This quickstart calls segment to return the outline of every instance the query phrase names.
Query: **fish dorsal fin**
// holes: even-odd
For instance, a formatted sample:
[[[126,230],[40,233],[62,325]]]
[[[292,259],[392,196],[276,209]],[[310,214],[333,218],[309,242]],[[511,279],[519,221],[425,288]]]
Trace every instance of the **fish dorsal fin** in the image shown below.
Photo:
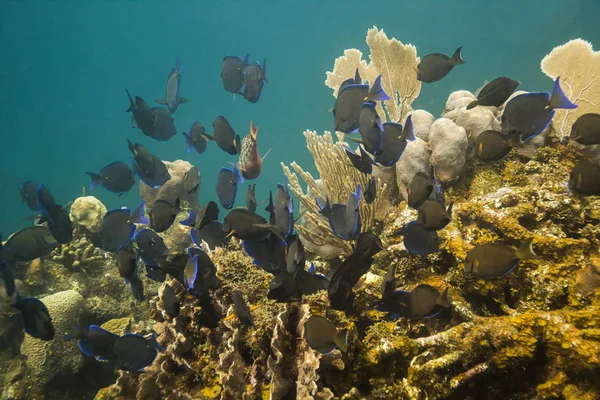
[[[254,125],[253,121],[251,121],[250,126],[250,134],[254,141],[256,141],[257,140],[258,128]]]

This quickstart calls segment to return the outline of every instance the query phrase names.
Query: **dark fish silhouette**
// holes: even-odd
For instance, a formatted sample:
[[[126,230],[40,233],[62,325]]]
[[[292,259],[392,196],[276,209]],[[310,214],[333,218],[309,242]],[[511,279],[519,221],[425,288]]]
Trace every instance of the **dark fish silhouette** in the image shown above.
[[[442,79],[452,70],[454,66],[464,64],[464,62],[461,57],[461,53],[462,47],[459,46],[451,58],[441,53],[434,53],[424,56],[417,67],[417,79],[425,83],[432,83]]]
[[[144,135],[152,137],[154,133],[154,116],[152,110],[144,100],[140,96],[135,96],[135,102],[132,98],[130,94],[126,88],[126,92],[130,102],[130,105],[126,112],[131,112],[133,116],[132,117],[134,123],[134,127],[138,127]]]
[[[147,185],[153,188],[158,188],[168,181],[171,177],[167,167],[161,159],[147,150],[144,146],[138,143],[133,144],[128,140],[129,149],[134,156],[133,165],[133,170],[142,181]]]
[[[600,114],[592,113],[587,113],[578,118],[573,125],[569,139],[583,145],[593,145],[600,144]]]
[[[236,135],[233,129],[226,118],[222,116],[218,116],[216,120],[213,123],[213,127],[214,131],[213,133],[214,139],[218,146],[224,151],[229,154],[233,155],[238,154],[238,149],[241,148],[241,141],[239,135]]]
[[[137,270],[137,256],[134,251],[132,246],[129,242],[128,244],[121,247],[117,252],[116,258],[117,268],[119,273],[122,278],[124,278],[126,283],[128,283],[131,281]]]
[[[426,284],[420,284],[411,291],[397,290],[385,298],[378,310],[391,313],[393,318],[401,316],[412,319],[424,319],[436,317],[441,313],[443,309],[451,307],[447,297],[447,288],[440,294],[436,288]]]
[[[362,198],[362,192],[359,184],[356,191],[350,193],[347,204],[336,204],[330,205],[328,198],[324,205],[319,197],[316,200],[321,214],[327,218],[331,229],[334,234],[344,240],[354,240],[358,238],[361,228],[361,221],[358,206]]]
[[[532,248],[532,243],[533,239],[528,239],[522,243],[518,250],[505,244],[496,242],[477,246],[470,250],[464,263],[464,270],[467,275],[484,279],[494,279],[506,275],[514,270],[518,265],[521,260],[532,259],[536,259],[537,257]]]
[[[165,283],[162,293],[161,300],[164,306],[165,311],[169,317],[174,318],[179,314],[180,309],[180,305],[179,301],[175,292],[171,286]]]
[[[86,172],[90,176],[92,181],[90,187],[90,191],[101,185],[107,190],[116,193],[122,194],[129,191],[135,183],[132,170],[130,169],[128,165],[122,162],[113,162],[101,169],[99,174],[91,172]]]
[[[199,121],[193,120],[188,132],[189,133],[183,132],[186,142],[187,147],[186,148],[187,153],[190,153],[192,149],[196,150],[199,154],[203,154],[206,149],[208,141],[212,141],[215,140],[214,137],[206,133],[205,129]]]
[[[354,250],[352,254],[346,258],[334,272],[330,279],[328,289],[328,296],[331,306],[335,309],[351,312],[353,309],[354,294],[352,288],[358,281],[370,268],[373,262],[373,257],[384,248],[378,236],[371,232],[364,232],[359,236]]]
[[[242,92],[245,99],[252,103],[254,103],[258,101],[260,97],[264,83],[268,81],[266,77],[266,59],[265,59],[262,66],[259,62],[255,61],[243,68],[243,83]]]
[[[267,221],[261,216],[247,209],[233,209],[225,217],[223,223],[223,231],[229,236],[233,236],[243,240],[249,239],[260,240],[264,239],[277,228],[267,223]]]
[[[199,189],[200,185],[200,173],[197,167],[192,167],[185,173],[182,182],[184,191],[189,194],[197,193]]]
[[[365,187],[364,196],[365,201],[367,204],[371,204],[376,198],[376,181],[374,177],[371,177],[369,181],[367,183]]]
[[[584,160],[575,165],[570,174],[569,182],[568,183],[569,189],[585,196],[596,195],[600,195],[600,166],[592,163],[586,160]]]
[[[407,145],[407,141],[414,141],[415,139],[413,132],[412,116],[407,117],[404,127],[400,124],[389,122],[383,123],[382,140],[382,150],[374,157],[374,161],[384,166],[390,166],[396,163],[403,153]]]
[[[40,209],[39,202],[38,204],[36,193],[38,184],[31,181],[26,181],[19,189],[21,196],[21,204],[26,203],[29,208],[34,211],[39,211]]]
[[[143,202],[131,213],[128,208],[110,210],[106,213],[103,219],[100,231],[95,240],[93,240],[95,245],[107,251],[116,252],[123,246],[127,244],[133,237],[136,228],[134,223],[145,224],[149,223],[144,214],[144,210],[145,202]]]
[[[247,254],[253,259],[253,263],[265,271],[274,274],[284,270],[283,269],[286,264],[286,251],[287,243],[275,235],[269,235],[268,237],[261,239],[247,239],[243,241],[243,247]]]
[[[427,230],[416,221],[412,221],[400,229],[394,236],[397,234],[402,234],[405,247],[409,251],[423,256],[434,253],[439,251],[439,239],[436,230]]]
[[[157,232],[163,232],[170,228],[180,210],[180,200],[178,197],[173,204],[165,200],[159,199],[154,202],[149,212],[150,228]]]
[[[235,290],[232,295],[232,298],[234,306],[234,312],[236,316],[242,324],[250,327],[254,326],[252,316],[250,312],[250,308],[245,301],[242,294],[237,290]]]
[[[222,223],[216,220],[207,223],[200,228],[193,228],[190,232],[190,236],[194,244],[200,247],[203,241],[207,243],[210,249],[221,246],[225,246],[229,240],[223,230]]]
[[[362,139],[360,141],[368,152],[374,155],[381,153],[382,149],[382,139],[383,125],[381,119],[377,113],[376,108],[376,102],[371,101],[363,103],[359,118],[359,127],[358,129]]]
[[[499,107],[511,96],[520,84],[520,82],[506,77],[499,77],[485,85],[477,95],[477,98],[466,107],[467,111],[478,106],[490,106]]]
[[[407,197],[407,202],[410,207],[414,209],[419,209],[422,204],[429,198],[433,191],[435,184],[434,180],[429,176],[423,173],[418,173],[414,176],[409,185],[407,189],[408,199]]]
[[[17,293],[17,302],[11,305],[21,312],[23,329],[28,334],[33,337],[46,341],[53,340],[55,332],[51,317],[46,306],[39,299],[28,297],[21,298]]]
[[[375,80],[370,88],[369,85],[358,83],[356,79],[343,82],[338,92],[333,111],[334,119],[334,130],[346,133],[351,133],[359,130],[359,121],[363,103],[370,101],[381,101],[390,100],[390,96],[385,93],[381,86],[381,74]],[[357,80],[360,81],[360,76]]]
[[[257,207],[256,194],[255,190],[256,184],[249,184],[248,187],[246,195],[246,208],[252,212],[256,212]]]
[[[326,354],[330,353],[336,348],[345,353],[347,352],[347,331],[338,332],[335,326],[328,320],[321,316],[315,315],[311,315],[306,321],[304,325],[304,337],[311,348],[322,354]]]
[[[418,210],[417,223],[427,230],[442,230],[451,220],[453,203],[450,203],[447,209],[443,202],[436,200],[426,200]]]
[[[563,92],[560,85],[560,79],[558,76],[554,83],[552,95],[546,92],[528,93],[519,95],[511,99],[505,106],[502,116],[502,132],[509,135],[519,136],[521,141],[526,141],[540,134],[550,123],[555,113],[555,109],[572,109],[578,106],[571,102]]]
[[[512,148],[511,139],[509,136],[497,131],[491,130],[486,130],[478,135],[474,141],[474,156],[483,161],[497,161],[509,154]]]
[[[175,67],[173,67],[168,77],[167,81],[165,98],[157,101],[157,103],[162,104],[167,106],[170,113],[173,114],[177,109],[179,105],[188,102],[188,99],[184,98],[180,96],[180,92],[181,76],[183,69],[182,65],[180,63],[179,58],[177,58]]]
[[[114,355],[113,351],[114,345],[119,336],[96,325],[90,325],[87,332],[81,330],[77,325],[76,329],[80,332],[75,336],[79,338],[78,345],[81,352],[85,355],[96,358],[99,361],[107,361],[113,359]]]
[[[189,209],[189,215],[187,219],[179,222],[183,225],[196,228],[201,229],[208,224],[212,222],[218,221],[219,214],[219,210],[218,206],[214,201],[210,201],[207,205],[198,212],[194,209]]]
[[[187,291],[199,297],[209,294],[209,291],[215,288],[217,283],[216,268],[208,255],[200,249],[190,247],[188,250],[189,259],[185,266],[184,273]]]
[[[114,342],[113,349],[113,354],[116,368],[127,371],[134,372],[142,371],[146,367],[152,364],[156,356],[158,351],[164,352],[164,349],[160,346],[156,340],[156,335],[153,333],[150,340],[145,339],[143,336],[135,334],[126,334],[120,337]]]
[[[275,224],[279,230],[280,234],[284,238],[292,233],[294,229],[293,204],[293,198],[289,193],[287,185],[281,184],[277,184],[275,199],[275,203],[273,205],[273,210],[275,217]]]
[[[360,155],[356,153],[349,148],[344,146],[344,149],[353,166],[358,170],[363,173],[368,174],[372,174],[372,166],[374,163],[369,155],[362,146],[359,145]]]
[[[168,110],[160,107],[152,107],[153,124],[154,128],[152,134],[153,135],[147,135],[155,139],[161,141],[167,141],[178,133],[174,123],[174,120],[171,116]]]
[[[12,234],[3,245],[0,240],[0,260],[8,263],[32,261],[37,258],[50,254],[58,245],[57,239],[52,234],[48,227],[39,225],[40,226],[30,226],[22,229]]]
[[[157,233],[150,229],[144,228],[135,233],[134,239],[138,247],[140,256],[146,265],[158,265],[165,262],[168,254],[168,250],[162,238]]]
[[[216,190],[217,196],[221,205],[222,206],[227,209],[231,209],[235,203],[237,192],[237,186],[243,183],[244,181],[236,165],[234,165],[233,169],[221,168],[217,179]]]
[[[243,85],[243,69],[249,65],[249,60],[248,62],[249,55],[247,55],[242,59],[236,56],[226,56],[223,60],[220,76],[222,79],[224,89],[229,92],[234,94],[241,94]]]

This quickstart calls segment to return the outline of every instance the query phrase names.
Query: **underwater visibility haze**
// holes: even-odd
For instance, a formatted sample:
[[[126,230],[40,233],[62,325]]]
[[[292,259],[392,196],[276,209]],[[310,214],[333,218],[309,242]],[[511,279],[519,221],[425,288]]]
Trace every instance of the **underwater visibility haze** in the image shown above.
[[[596,327],[600,320],[600,79],[599,0],[475,2],[465,0],[281,2],[258,0],[218,2],[148,1],[73,2],[7,1],[0,3],[0,152],[0,400],[35,399],[599,399],[600,339]]]

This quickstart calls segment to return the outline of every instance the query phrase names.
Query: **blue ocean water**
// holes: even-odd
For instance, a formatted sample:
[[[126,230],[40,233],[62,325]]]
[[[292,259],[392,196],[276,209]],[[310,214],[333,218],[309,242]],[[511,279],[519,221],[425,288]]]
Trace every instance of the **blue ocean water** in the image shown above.
[[[126,137],[143,144],[164,160],[186,159],[198,167],[202,173],[201,204],[216,198],[214,189],[218,170],[236,160],[211,143],[205,154],[186,153],[184,139],[180,134],[166,142],[157,142],[132,129],[125,88],[149,101],[164,97],[166,77],[178,56],[184,66],[181,94],[193,101],[181,105],[174,116],[178,132],[186,131],[194,118],[210,129],[216,115],[226,116],[240,136],[248,133],[251,120],[259,127],[259,147],[262,154],[272,147],[257,183],[257,198],[265,199],[269,189],[285,179],[279,164],[294,161],[315,172],[302,132],[310,128],[320,132],[333,129],[332,91],[324,85],[325,74],[345,49],[355,47],[368,54],[365,40],[367,29],[374,25],[385,30],[389,36],[417,46],[419,57],[435,51],[450,54],[461,45],[466,64],[454,69],[445,80],[424,86],[414,106],[439,115],[450,92],[460,89],[476,90],[483,82],[504,74],[521,81],[523,90],[550,90],[552,82],[539,71],[540,60],[555,46],[577,37],[600,44],[600,29],[596,28],[600,7],[599,0],[474,2],[469,0],[378,1],[194,1],[114,1],[92,2],[58,1],[0,1],[0,165],[0,230],[5,236],[29,223],[22,220],[32,214],[21,204],[17,189],[26,179],[44,183],[62,204],[79,196],[89,181],[86,171],[95,171],[115,160],[129,161]],[[267,59],[267,80],[259,103],[251,104],[224,91],[219,76],[223,56],[250,53],[253,61]],[[137,186],[121,198],[98,187],[93,193],[109,207],[134,206],[140,201]],[[243,204],[246,188],[243,184],[237,203]]]

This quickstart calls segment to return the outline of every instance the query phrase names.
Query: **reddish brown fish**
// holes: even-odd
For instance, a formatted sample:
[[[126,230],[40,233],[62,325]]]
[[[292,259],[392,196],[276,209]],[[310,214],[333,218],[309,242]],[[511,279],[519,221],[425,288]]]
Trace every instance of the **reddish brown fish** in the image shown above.
[[[260,174],[262,167],[262,163],[264,159],[268,154],[270,150],[261,158],[258,150],[257,139],[258,129],[251,121],[250,128],[250,133],[243,138],[239,155],[238,167],[243,177],[248,180],[256,179]]]

